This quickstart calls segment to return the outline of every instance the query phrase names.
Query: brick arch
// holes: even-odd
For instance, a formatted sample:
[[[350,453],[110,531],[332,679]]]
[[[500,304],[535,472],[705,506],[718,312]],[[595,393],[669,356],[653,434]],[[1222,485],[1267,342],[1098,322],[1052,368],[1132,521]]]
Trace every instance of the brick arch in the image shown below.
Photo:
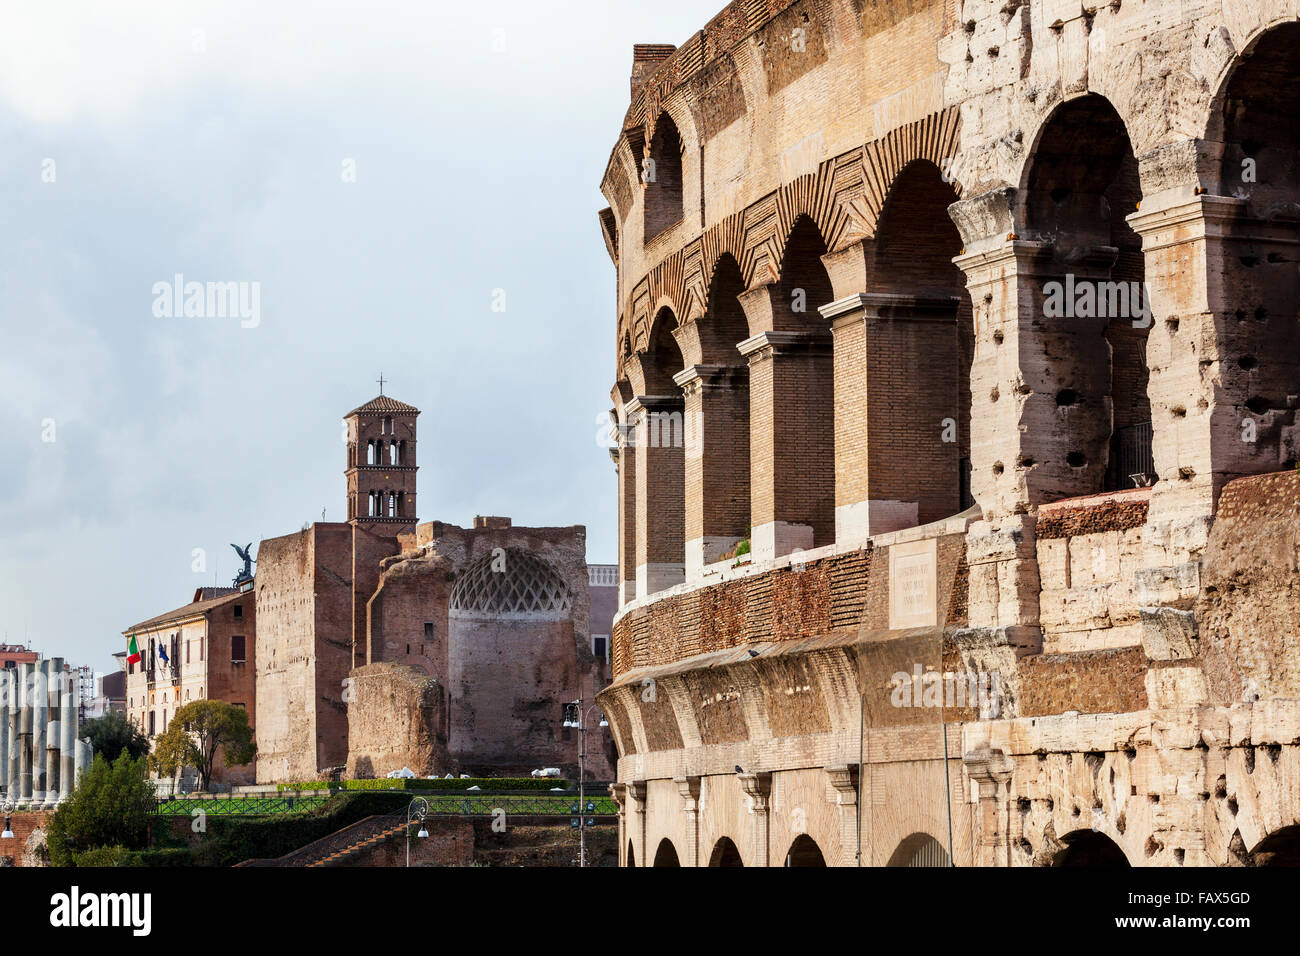
[[[955,107],[928,116],[916,122],[899,127],[863,146],[861,151],[862,195],[855,205],[861,219],[864,232],[871,237],[875,236],[888,198],[895,184],[906,168],[917,161],[927,160],[948,176],[958,199],[963,195],[960,140],[961,126],[960,111]],[[834,251],[841,247],[828,241],[828,246]]]

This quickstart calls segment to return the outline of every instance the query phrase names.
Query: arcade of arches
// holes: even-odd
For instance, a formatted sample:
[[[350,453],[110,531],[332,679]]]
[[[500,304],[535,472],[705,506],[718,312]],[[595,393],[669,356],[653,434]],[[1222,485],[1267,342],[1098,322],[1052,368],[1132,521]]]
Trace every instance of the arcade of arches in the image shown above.
[[[619,746],[617,797],[625,866],[1261,865],[1295,862],[1300,803],[1300,659],[1292,543],[1300,539],[1300,138],[1300,21],[1285,1],[1051,5],[972,0],[866,6],[851,0],[782,0],[758,12],[738,0],[677,50],[634,65],[631,103],[604,176],[602,226],[617,272],[616,373],[611,418],[618,486],[621,605],[610,644],[614,681],[599,697]],[[929,677],[969,679],[975,698],[921,697]],[[772,40],[794,23],[808,33],[808,57]]]

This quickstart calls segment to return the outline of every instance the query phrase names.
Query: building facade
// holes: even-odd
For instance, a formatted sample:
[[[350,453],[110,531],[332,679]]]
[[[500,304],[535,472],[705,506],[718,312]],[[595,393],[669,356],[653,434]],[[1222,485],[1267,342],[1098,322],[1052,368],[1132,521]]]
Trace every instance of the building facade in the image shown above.
[[[251,586],[243,588],[197,588],[190,604],[139,623],[123,632],[125,640],[134,635],[142,656],[141,662],[126,664],[126,715],[152,742],[167,730],[177,711],[188,703],[202,699],[221,700],[246,710],[256,736],[256,600]],[[219,754],[213,780],[225,786],[253,783],[254,767],[226,767]]]
[[[1300,93],[1300,25],[1293,2],[1157,1],[1089,7],[1074,0],[863,3],[858,0],[735,1],[680,47],[635,47],[629,108],[606,169],[601,227],[618,275],[614,403],[622,602],[612,633],[613,684],[599,697],[615,729],[625,865],[1047,864],[1222,865],[1294,861],[1300,844],[1300,696],[1291,591],[1297,476],[1300,142],[1289,119]]]

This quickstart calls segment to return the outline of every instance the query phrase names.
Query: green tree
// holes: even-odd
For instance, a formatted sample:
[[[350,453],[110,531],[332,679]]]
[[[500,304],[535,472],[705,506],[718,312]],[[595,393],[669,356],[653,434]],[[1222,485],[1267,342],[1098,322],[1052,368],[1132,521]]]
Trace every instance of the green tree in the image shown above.
[[[227,767],[248,764],[257,754],[246,710],[223,701],[206,699],[192,702],[176,712],[166,732],[156,739],[151,764],[156,773],[170,777],[184,766],[193,766],[200,776],[200,789],[207,790],[211,780],[218,750],[222,751]]]
[[[94,753],[104,756],[106,760],[114,761],[125,749],[134,760],[148,755],[149,750],[149,742],[142,732],[132,723],[123,711],[109,711],[105,716],[85,722],[80,736],[89,737]]]
[[[142,848],[147,845],[149,815],[156,802],[155,790],[148,776],[146,761],[123,754],[111,763],[98,753],[70,797],[55,812],[49,824],[47,835],[51,863],[56,866],[73,866],[77,854],[90,850],[108,847]]]

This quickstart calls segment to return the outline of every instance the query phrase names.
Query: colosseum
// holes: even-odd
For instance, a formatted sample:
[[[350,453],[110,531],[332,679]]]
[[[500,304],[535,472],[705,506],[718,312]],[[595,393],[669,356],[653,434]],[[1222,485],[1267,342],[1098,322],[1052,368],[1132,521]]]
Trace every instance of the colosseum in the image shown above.
[[[630,102],[604,174],[601,228],[618,276],[613,430],[618,478],[621,602],[612,641],[613,683],[599,696],[616,737],[621,864],[628,866],[1251,866],[1300,863],[1300,428],[1300,126],[1300,2],[1292,0],[736,0],[681,44],[635,47]]]

